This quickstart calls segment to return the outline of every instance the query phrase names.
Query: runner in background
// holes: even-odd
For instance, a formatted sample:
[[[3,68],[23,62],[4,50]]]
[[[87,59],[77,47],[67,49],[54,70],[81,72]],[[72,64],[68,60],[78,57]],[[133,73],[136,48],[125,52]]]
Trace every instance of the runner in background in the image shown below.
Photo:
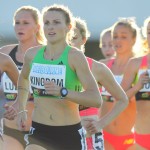
[[[150,141],[149,143],[150,135],[150,89],[150,50],[150,17],[148,17],[144,22],[143,32],[146,39],[145,44],[146,47],[147,45],[147,50],[148,54],[141,57],[135,58],[131,60],[128,64],[127,68],[126,68],[124,77],[122,83],[122,87],[124,88],[130,98],[133,95],[135,95],[136,99],[136,103],[137,109],[135,125],[135,133],[136,149],[139,150],[149,150],[150,148]],[[133,88],[131,85],[133,85],[134,84]]]
[[[9,56],[2,53],[0,53],[0,149],[2,150],[6,150],[5,143],[4,145],[5,136],[3,135],[4,133],[4,117],[3,119],[4,110],[3,105],[4,105],[6,101],[5,100],[5,96],[2,89],[2,77],[5,72],[7,75],[11,80],[14,84],[14,86],[17,86],[17,84],[19,73],[17,68],[15,64],[11,58],[10,56],[9,58]],[[20,146],[16,147],[19,149],[22,147]],[[15,117],[14,115],[13,117]]]
[[[113,73],[118,83],[120,84],[123,78],[124,72],[125,69],[129,60],[135,56],[134,49],[135,44],[138,36],[139,29],[136,24],[134,20],[131,18],[122,18],[114,24],[112,30],[112,35],[113,47],[116,53],[116,57],[114,58],[107,59],[102,61],[104,63],[108,66]],[[135,121],[136,109],[136,104],[134,96],[129,100],[129,104],[127,108],[115,119],[108,125],[103,129],[105,149],[108,150],[135,150],[134,139],[133,129]],[[107,112],[111,110],[115,103],[115,98],[104,88],[102,88],[102,92],[103,100],[104,100],[103,105],[101,109],[100,118],[106,116]],[[135,52],[139,51],[137,50],[137,48]],[[116,93],[118,92],[116,89]]]
[[[102,132],[102,128],[104,127],[112,121],[125,107],[124,103],[127,103],[125,94],[115,80],[110,70],[103,64],[94,60],[94,59],[87,57],[87,60],[89,64],[89,66],[100,88],[102,84],[104,86],[113,94],[113,95],[117,100],[116,99],[116,104],[108,114],[102,119],[98,121],[98,114],[99,109],[97,108],[81,106],[81,104],[79,108],[80,110],[80,114],[82,121],[82,125],[89,130],[92,123],[95,123],[93,122],[97,121],[102,125],[98,128],[93,129],[88,132],[86,140],[87,140],[87,146],[88,150],[98,150],[96,149],[103,150],[104,148],[103,137]],[[74,35],[72,39],[70,39],[70,44],[75,47],[76,47],[84,53],[85,51],[85,45],[90,35],[85,21],[79,18],[75,18],[75,21],[76,27],[74,30]],[[117,89],[118,93],[116,95],[116,91]],[[96,132],[98,133],[94,134],[92,134]],[[86,123],[88,122],[89,124]]]
[[[13,59],[19,70],[20,73],[23,66],[23,62],[24,56],[27,50],[31,47],[37,46],[41,44],[44,44],[44,34],[42,28],[41,15],[38,9],[34,7],[30,6],[23,6],[19,8],[18,8],[14,14],[13,23],[16,36],[17,40],[18,40],[18,44],[14,44],[3,46],[0,50],[2,52],[8,55]],[[17,150],[16,146],[21,144],[25,148],[24,135],[27,132],[22,132],[17,130],[16,121],[12,121],[5,119],[5,126],[4,130],[6,135],[4,141],[6,150]],[[17,95],[17,91],[15,87],[11,81],[7,76],[8,75],[4,74],[3,73],[2,80],[4,83],[3,89],[7,100],[7,104],[10,105],[15,101]],[[33,98],[34,97],[30,96],[27,104],[28,116],[27,125],[25,131],[29,131],[31,124],[31,119],[32,111],[34,106],[33,102]],[[8,87],[9,84],[9,89]]]
[[[106,59],[110,58],[115,57],[115,51],[112,45],[112,37],[111,30],[112,32],[112,27],[105,29],[101,32],[100,37],[99,44],[99,48],[100,48],[102,53],[104,57],[104,59]]]

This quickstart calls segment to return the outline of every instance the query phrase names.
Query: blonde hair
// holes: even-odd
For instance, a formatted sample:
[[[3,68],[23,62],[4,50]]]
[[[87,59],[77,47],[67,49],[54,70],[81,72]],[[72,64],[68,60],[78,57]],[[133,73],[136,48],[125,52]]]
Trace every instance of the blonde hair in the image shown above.
[[[133,46],[133,52],[134,56],[141,56],[143,52],[140,50],[142,49],[141,46],[142,48],[141,42],[141,38],[140,29],[137,25],[135,19],[135,17],[130,17],[128,18],[119,18],[119,19],[112,27],[112,34],[114,33],[114,29],[118,26],[120,25],[126,27],[131,31],[132,35],[135,40],[135,44]]]
[[[119,19],[112,27],[112,34],[114,31],[115,27],[121,25],[126,27],[132,32],[133,38],[136,38],[137,34],[137,30],[139,29],[137,25],[136,24],[135,18],[134,17],[130,17],[128,18],[119,18]]]
[[[146,18],[144,22],[144,26],[142,28],[142,32],[143,36],[147,38],[147,27],[150,22],[150,17],[149,17],[147,18]]]
[[[100,34],[99,47],[100,48],[102,48],[102,39],[104,35],[110,33],[111,35],[111,32],[112,28],[111,27],[104,29]]]
[[[148,44],[147,33],[147,27],[150,22],[150,17],[149,17],[145,19],[144,24],[142,28],[142,31],[143,43],[142,42],[144,51],[146,54],[148,53],[150,49]]]
[[[67,34],[67,38],[66,39],[68,43],[68,38],[69,40],[68,35],[69,33],[69,36],[73,36],[73,32],[72,28],[73,29],[75,25],[73,19],[73,15],[67,6],[55,4],[54,4],[48,7],[43,8],[42,12],[42,16],[44,16],[46,12],[51,11],[55,11],[60,12],[64,15],[65,19],[66,25],[71,25],[71,28],[70,30]]]
[[[78,28],[81,34],[82,38],[85,38],[87,41],[90,36],[90,33],[88,29],[86,21],[81,19],[82,18],[77,17],[75,18],[74,19],[77,30]]]
[[[76,17],[74,18],[75,24],[75,29],[76,27],[79,31],[82,37],[82,39],[86,39],[86,42],[90,36],[90,33],[88,29],[86,21],[78,17]],[[84,52],[85,49],[84,44],[83,46],[82,44],[81,48]]]
[[[18,8],[14,14],[13,23],[14,26],[15,24],[15,18],[18,13],[22,11],[26,11],[30,12],[36,24],[40,26],[40,27],[37,33],[36,32],[36,37],[39,44],[45,44],[45,38],[43,30],[43,26],[41,25],[43,25],[41,16],[40,12],[37,8],[30,6],[23,6],[19,8]]]

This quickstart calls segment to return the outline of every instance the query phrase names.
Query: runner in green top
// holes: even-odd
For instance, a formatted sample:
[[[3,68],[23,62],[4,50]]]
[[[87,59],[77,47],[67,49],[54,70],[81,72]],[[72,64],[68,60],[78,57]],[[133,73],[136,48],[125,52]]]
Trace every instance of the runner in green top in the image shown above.
[[[68,89],[76,91],[81,91],[82,87],[80,82],[75,71],[72,70],[68,63],[68,54],[71,49],[71,47],[70,46],[66,46],[66,47],[61,55],[58,59],[54,60],[48,60],[43,57],[46,47],[44,46],[38,51],[31,64],[30,78],[31,84],[33,90],[34,96],[49,96],[49,94],[46,94],[46,93],[43,87],[42,89],[38,89],[42,84],[44,88],[44,82],[46,80],[55,82],[57,84],[62,87],[66,87]],[[63,72],[63,71],[65,71],[64,75]],[[51,75],[51,77],[48,76]]]
[[[71,47],[68,48],[67,36],[73,26],[71,13],[68,8],[62,5],[53,5],[46,8],[43,11],[44,32],[47,40],[47,44],[42,51],[43,46],[38,46],[30,49],[26,52],[24,61],[24,65],[18,81],[18,95],[17,100],[19,104],[18,125],[21,130],[23,130],[25,126],[26,116],[26,112],[25,110],[28,93],[29,81],[31,82],[31,86],[35,89],[34,95],[38,93],[38,96],[35,96],[34,102],[35,106],[33,113],[32,120],[32,127],[29,134],[25,136],[25,141],[26,139],[28,145],[27,148],[29,150],[36,148],[38,150],[37,146],[42,147],[47,149],[64,150],[77,150],[79,149],[86,150],[86,146],[84,134],[84,131],[81,126],[80,122],[79,109],[78,110],[79,104],[91,107],[100,107],[102,100],[95,80],[89,69],[87,61],[83,53],[75,48]],[[80,91],[81,86],[80,83],[82,84],[84,90]],[[41,57],[40,59],[36,59],[36,57]],[[42,52],[41,56],[38,55]]]

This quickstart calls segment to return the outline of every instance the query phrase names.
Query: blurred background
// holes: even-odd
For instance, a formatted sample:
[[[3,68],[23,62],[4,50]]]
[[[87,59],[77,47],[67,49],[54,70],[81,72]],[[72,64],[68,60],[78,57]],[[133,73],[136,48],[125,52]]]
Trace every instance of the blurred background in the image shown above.
[[[93,58],[97,60],[101,59],[103,57],[100,51],[99,44],[99,36],[102,30],[112,25],[117,21],[119,17],[135,17],[136,21],[140,28],[143,24],[143,22],[150,14],[149,8],[150,6],[150,0],[112,0],[114,1],[108,0],[0,0],[0,46],[2,46],[6,44],[9,44],[16,43],[16,39],[15,36],[12,21],[13,23],[13,15],[17,8],[24,5],[30,5],[36,7],[40,10],[44,7],[55,3],[60,4],[62,4],[68,6],[71,11],[72,11],[74,16],[76,16],[80,17],[85,20],[86,20],[90,33],[91,31],[91,36],[87,43],[85,48],[86,50],[85,55]]]

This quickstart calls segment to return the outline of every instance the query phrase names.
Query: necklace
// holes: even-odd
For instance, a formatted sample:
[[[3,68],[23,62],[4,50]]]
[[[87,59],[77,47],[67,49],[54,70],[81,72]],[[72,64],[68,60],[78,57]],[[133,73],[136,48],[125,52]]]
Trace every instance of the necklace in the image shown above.
[[[56,55],[51,56],[53,57],[48,57],[47,53],[46,55],[45,53],[45,58],[50,60],[53,61],[54,60],[54,56]]]

